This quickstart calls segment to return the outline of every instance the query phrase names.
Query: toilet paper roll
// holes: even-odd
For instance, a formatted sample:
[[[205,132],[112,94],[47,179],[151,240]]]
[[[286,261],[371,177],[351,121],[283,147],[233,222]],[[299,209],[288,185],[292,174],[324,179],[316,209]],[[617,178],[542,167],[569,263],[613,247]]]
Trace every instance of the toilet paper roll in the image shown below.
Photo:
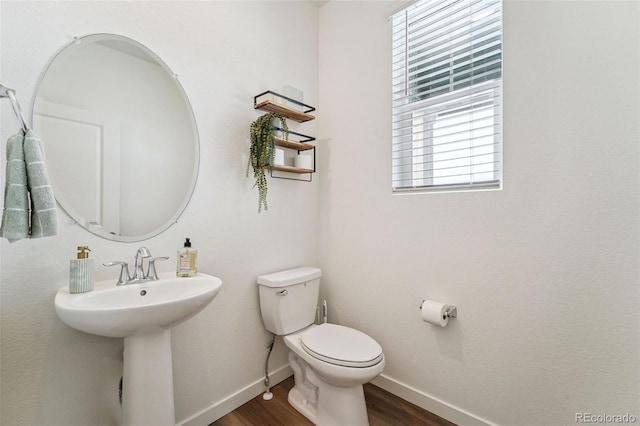
[[[275,151],[274,161],[274,165],[278,165],[282,166],[285,165],[285,154],[283,149],[276,148]]]
[[[294,162],[295,167],[309,170],[313,170],[313,158],[309,155],[301,155],[303,154],[296,156]]]
[[[447,310],[449,309],[449,305],[429,300],[424,300],[421,306],[421,315],[423,321],[438,325],[442,327],[446,326],[450,318],[446,315]]]

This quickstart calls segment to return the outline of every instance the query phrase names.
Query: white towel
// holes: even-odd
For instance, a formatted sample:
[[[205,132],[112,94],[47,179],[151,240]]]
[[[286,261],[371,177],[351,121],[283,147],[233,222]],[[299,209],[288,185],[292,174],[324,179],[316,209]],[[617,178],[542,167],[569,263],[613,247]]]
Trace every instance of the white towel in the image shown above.
[[[37,238],[57,235],[58,227],[56,204],[53,192],[50,185],[44,161],[44,155],[41,141],[31,129],[24,135],[18,134],[11,137],[7,144],[7,175],[5,193],[5,200],[0,237],[8,238],[11,242],[24,238]],[[29,196],[30,198],[30,225],[29,222]]]

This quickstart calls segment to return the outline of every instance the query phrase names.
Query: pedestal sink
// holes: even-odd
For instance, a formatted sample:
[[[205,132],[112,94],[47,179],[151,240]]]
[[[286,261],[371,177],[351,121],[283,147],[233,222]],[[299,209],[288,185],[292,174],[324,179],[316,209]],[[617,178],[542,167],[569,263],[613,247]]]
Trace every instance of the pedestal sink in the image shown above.
[[[192,317],[206,307],[219,292],[222,282],[219,278],[205,274],[199,274],[195,277],[177,278],[172,274],[161,274],[159,280],[121,286],[116,286],[114,281],[96,283],[94,291],[80,294],[70,294],[67,286],[58,290],[55,299],[55,308],[60,319],[72,328],[95,335],[124,338],[124,350],[122,420],[123,426],[140,425],[175,425],[170,332],[170,328]]]

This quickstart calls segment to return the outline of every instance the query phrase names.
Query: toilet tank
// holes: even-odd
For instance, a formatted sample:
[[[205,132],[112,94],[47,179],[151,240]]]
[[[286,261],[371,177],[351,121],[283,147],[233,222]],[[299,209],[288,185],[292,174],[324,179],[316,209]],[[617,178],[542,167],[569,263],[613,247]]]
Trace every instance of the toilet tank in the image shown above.
[[[302,329],[314,322],[319,292],[319,283],[321,275],[321,269],[313,267],[302,267],[259,276],[257,280],[259,291],[260,306],[264,324],[267,329],[277,335],[286,335]]]

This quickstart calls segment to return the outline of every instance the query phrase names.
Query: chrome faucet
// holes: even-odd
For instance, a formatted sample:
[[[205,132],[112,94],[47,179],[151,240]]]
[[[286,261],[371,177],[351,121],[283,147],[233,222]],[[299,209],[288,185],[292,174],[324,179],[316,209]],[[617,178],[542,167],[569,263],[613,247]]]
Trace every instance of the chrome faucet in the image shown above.
[[[127,262],[115,261],[103,263],[104,266],[113,266],[120,265],[121,268],[118,280],[116,284],[118,286],[135,283],[140,283],[150,281],[155,281],[159,279],[156,272],[155,265],[155,261],[160,260],[168,260],[168,257],[161,257],[151,258],[148,263],[147,274],[144,273],[143,262],[145,258],[150,258],[151,254],[148,248],[144,247],[140,247],[136,252],[134,269],[134,273],[133,277],[130,276]]]
[[[148,248],[144,247],[140,247],[137,251],[135,258],[135,263],[134,274],[132,280],[141,280],[145,279],[143,268],[143,259],[151,257],[151,254]]]

